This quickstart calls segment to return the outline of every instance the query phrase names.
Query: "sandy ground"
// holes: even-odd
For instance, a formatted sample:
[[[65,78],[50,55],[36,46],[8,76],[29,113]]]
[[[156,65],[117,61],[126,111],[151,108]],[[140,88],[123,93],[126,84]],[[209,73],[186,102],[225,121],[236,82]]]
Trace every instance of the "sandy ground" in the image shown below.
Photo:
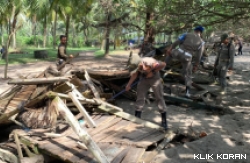
[[[241,90],[241,92],[224,96],[222,100],[227,101],[227,107],[234,111],[233,112],[220,115],[211,113],[211,111],[202,108],[198,109],[194,109],[189,107],[183,107],[172,105],[167,105],[168,109],[168,119],[169,127],[175,132],[192,134],[198,136],[202,131],[209,135],[205,137],[192,142],[188,142],[184,144],[178,143],[172,143],[165,149],[160,152],[153,160],[154,163],[193,163],[197,162],[201,163],[205,162],[226,163],[246,163],[250,162],[250,123],[249,125],[250,114],[249,99],[250,95],[249,91],[250,81],[250,47],[243,47],[243,56],[235,56],[235,72],[233,78],[228,81],[230,90]],[[94,58],[91,52],[84,52],[79,55],[81,56],[73,61],[75,69],[91,68],[92,69],[106,68],[111,69],[123,69],[130,53],[127,51],[108,56],[103,59]],[[39,62],[39,63],[20,65],[13,65],[9,66],[8,76],[11,78],[18,78],[17,74],[30,77],[33,77],[37,74],[45,69],[52,62]],[[149,103],[151,104],[146,104],[142,115],[142,119],[154,122],[159,124],[161,121],[160,115],[154,102]],[[125,112],[134,114],[134,102],[124,98],[117,101],[118,106],[123,108]],[[0,93],[7,89],[10,85],[7,84],[8,80],[0,78]],[[240,154],[241,159],[235,159],[236,154]],[[4,66],[0,66],[1,72],[4,72]],[[212,56],[208,59],[213,62],[214,56]]]

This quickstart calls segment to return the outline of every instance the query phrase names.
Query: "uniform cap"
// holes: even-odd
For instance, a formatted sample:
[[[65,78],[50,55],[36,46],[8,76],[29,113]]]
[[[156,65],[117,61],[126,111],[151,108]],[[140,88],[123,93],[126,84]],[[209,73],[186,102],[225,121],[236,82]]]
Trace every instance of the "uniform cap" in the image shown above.
[[[200,31],[202,33],[205,29],[205,28],[201,26],[198,26],[193,29],[196,31]]]

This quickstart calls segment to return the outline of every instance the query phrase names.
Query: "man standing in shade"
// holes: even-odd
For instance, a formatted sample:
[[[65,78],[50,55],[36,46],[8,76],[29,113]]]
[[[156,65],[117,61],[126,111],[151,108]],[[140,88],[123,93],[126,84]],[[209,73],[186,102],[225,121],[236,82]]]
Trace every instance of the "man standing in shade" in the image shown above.
[[[166,111],[167,109],[163,95],[163,86],[159,71],[165,67],[166,63],[159,61],[158,61],[151,57],[144,57],[138,65],[136,71],[132,73],[129,81],[126,87],[126,91],[130,91],[132,83],[139,77],[140,78],[137,87],[137,99],[135,105],[136,110],[135,112],[135,116],[139,118],[141,118],[142,109],[143,109],[145,102],[146,95],[149,89],[152,88],[155,96],[159,111],[161,113],[162,121],[162,126],[166,131],[168,128],[166,117],[167,117]]]
[[[226,79],[227,71],[229,70],[233,70],[234,58],[235,53],[235,49],[234,45],[230,42],[228,34],[222,34],[221,37],[221,43],[222,43],[215,61],[215,65],[217,72],[218,77],[219,79],[219,83],[221,87],[220,91],[223,95],[224,94],[226,93],[227,83]]]
[[[186,33],[181,35],[171,46],[167,51],[166,63],[168,64],[172,59],[173,58],[179,59],[182,65],[182,73],[185,79],[186,90],[185,95],[187,97],[191,97],[190,90],[190,88],[192,84],[192,71],[196,72],[200,63],[200,60],[205,47],[205,42],[201,39],[201,35],[204,30],[203,26],[198,26],[195,28],[193,33]],[[192,64],[192,59],[195,55],[195,59],[193,65]],[[175,47],[179,46],[179,48]]]

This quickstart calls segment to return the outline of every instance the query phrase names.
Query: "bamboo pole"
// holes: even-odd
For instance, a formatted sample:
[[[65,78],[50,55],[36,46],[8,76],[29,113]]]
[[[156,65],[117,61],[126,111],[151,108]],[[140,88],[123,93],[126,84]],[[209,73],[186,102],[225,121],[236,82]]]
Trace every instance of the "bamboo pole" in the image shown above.
[[[101,163],[109,163],[109,162],[107,158],[103,153],[101,150],[86,131],[82,129],[80,125],[73,115],[64,103],[59,97],[57,97],[52,101],[51,106],[51,107],[55,107],[57,108],[59,112],[63,117],[69,124],[77,135],[78,135],[80,139],[87,147],[96,159]]]
[[[49,84],[57,82],[65,82],[69,80],[69,78],[63,77],[54,77],[52,78],[42,78],[26,79],[13,79],[8,82],[8,84],[26,85],[30,85],[45,84]]]
[[[22,150],[18,136],[16,132],[14,132],[14,137],[17,147],[17,154],[18,152],[19,161],[21,161],[23,159],[23,155]]]
[[[80,102],[74,94],[73,92],[69,92],[68,94],[69,96],[72,100],[75,105],[82,114],[90,127],[96,127],[96,124],[95,123],[89,115],[86,110],[81,104]]]

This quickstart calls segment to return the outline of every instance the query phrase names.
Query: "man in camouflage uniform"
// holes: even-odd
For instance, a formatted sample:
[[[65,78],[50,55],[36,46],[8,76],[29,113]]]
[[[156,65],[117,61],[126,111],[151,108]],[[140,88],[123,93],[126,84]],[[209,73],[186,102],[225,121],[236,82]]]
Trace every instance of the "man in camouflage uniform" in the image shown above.
[[[172,59],[172,58],[176,58],[181,61],[182,67],[182,73],[185,79],[186,91],[186,97],[190,97],[191,96],[189,92],[190,88],[192,84],[192,70],[193,72],[197,71],[203,51],[204,51],[204,46],[205,42],[201,39],[201,34],[204,30],[203,26],[199,26],[194,29],[194,33],[186,33],[181,35],[171,46],[167,51],[168,56],[166,57],[166,61],[167,65]],[[195,59],[193,65],[192,64],[192,59],[195,55]],[[176,49],[177,45],[178,46],[180,47]]]
[[[235,52],[235,48],[233,44],[229,41],[229,37],[228,34],[224,34],[222,35],[221,36],[221,41],[222,43],[215,61],[215,66],[217,71],[217,75],[219,79],[219,83],[221,87],[220,91],[221,91],[222,94],[226,93],[226,89],[227,85],[226,76],[228,70],[233,70],[234,58]]]
[[[137,99],[135,105],[136,109],[135,114],[136,117],[141,118],[141,113],[144,106],[145,102],[146,95],[149,89],[152,88],[155,96],[159,111],[161,113],[162,121],[162,126],[166,131],[168,127],[167,128],[166,111],[167,109],[163,95],[163,86],[159,71],[165,67],[167,63],[159,61],[158,61],[151,57],[144,57],[138,65],[138,66],[137,70],[132,73],[129,81],[126,87],[126,91],[130,91],[132,83],[139,77],[140,79],[137,86]]]

